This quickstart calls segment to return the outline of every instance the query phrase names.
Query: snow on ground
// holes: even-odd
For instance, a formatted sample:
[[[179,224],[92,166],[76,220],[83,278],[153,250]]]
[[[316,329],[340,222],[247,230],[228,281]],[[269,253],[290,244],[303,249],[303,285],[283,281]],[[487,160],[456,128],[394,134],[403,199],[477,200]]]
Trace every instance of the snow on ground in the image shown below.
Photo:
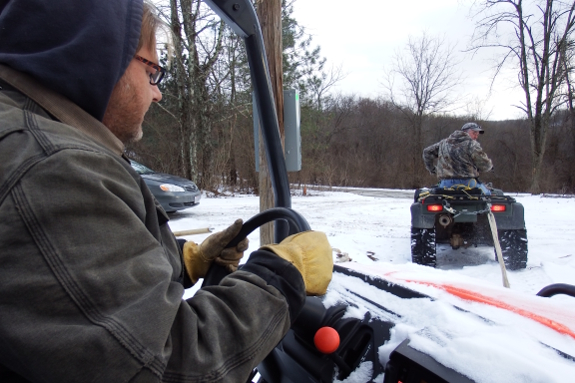
[[[349,254],[353,261],[366,264],[375,263],[367,255],[372,251],[379,262],[388,262],[394,264],[411,263],[410,242],[410,209],[413,191],[396,191],[398,198],[365,196],[352,193],[308,190],[306,197],[299,190],[292,198],[292,207],[306,218],[312,229],[325,232],[333,247]],[[564,283],[575,284],[575,198],[547,198],[522,194],[513,196],[524,205],[529,251],[527,270],[508,272],[511,289],[534,294],[547,284]],[[199,206],[172,214],[170,224],[173,231],[209,227],[217,231],[225,228],[237,218],[248,219],[259,212],[259,201],[257,196],[238,195],[231,197],[208,198],[204,195]],[[495,262],[493,248],[489,246],[454,250],[447,245],[438,245],[438,268],[448,272],[481,279],[487,284],[501,286],[501,275],[499,264]],[[248,253],[259,248],[259,231],[249,235],[250,245]],[[210,234],[183,237],[190,240],[201,241]]]
[[[440,281],[446,281],[453,285],[482,292],[512,305],[517,304],[518,310],[548,316],[575,334],[575,298],[564,296],[545,298],[533,297],[542,287],[554,283],[575,284],[575,226],[575,198],[553,198],[521,194],[513,196],[524,205],[529,249],[528,264],[525,270],[507,272],[511,289],[503,289],[500,266],[494,259],[493,248],[487,246],[453,250],[448,246],[438,246],[438,268],[434,269],[410,263],[410,208],[413,190],[351,189],[347,192],[308,190],[306,197],[297,189],[292,199],[292,207],[306,218],[312,229],[325,232],[333,248],[348,254],[352,261],[344,264],[378,275],[386,274],[411,288],[438,299],[439,303],[410,304],[371,290],[360,281],[342,283],[336,277],[330,288],[332,294],[343,294],[342,285],[367,295],[374,294],[384,306],[391,306],[406,319],[395,327],[393,340],[379,351],[389,353],[392,347],[408,336],[413,346],[432,355],[440,362],[481,382],[565,382],[575,375],[575,363],[559,356],[551,347],[575,357],[575,340],[572,336],[561,334],[538,322],[504,309],[460,299],[432,285]],[[224,229],[237,218],[248,219],[259,212],[259,199],[255,196],[237,195],[232,197],[208,198],[204,195],[200,205],[172,215],[170,223],[173,231],[210,227],[217,231]],[[259,248],[259,231],[249,235],[250,245],[249,252]],[[474,317],[454,310],[452,304],[479,316]],[[209,234],[184,237],[199,242]],[[406,282],[413,279],[427,281],[432,284]],[[195,292],[189,289],[186,298]],[[489,323],[476,318],[488,318]]]

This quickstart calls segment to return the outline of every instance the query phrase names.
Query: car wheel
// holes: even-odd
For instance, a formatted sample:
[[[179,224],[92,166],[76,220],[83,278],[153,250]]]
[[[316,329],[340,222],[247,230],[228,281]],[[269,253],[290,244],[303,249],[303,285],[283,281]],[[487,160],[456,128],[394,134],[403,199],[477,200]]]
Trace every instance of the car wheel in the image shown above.
[[[528,245],[526,230],[522,230],[499,230],[498,233],[500,245],[502,250],[502,254],[505,266],[510,270],[526,269],[528,250]]]
[[[415,228],[411,227],[411,244],[412,262],[423,265],[434,267],[436,266],[436,234],[434,228],[426,229]]]

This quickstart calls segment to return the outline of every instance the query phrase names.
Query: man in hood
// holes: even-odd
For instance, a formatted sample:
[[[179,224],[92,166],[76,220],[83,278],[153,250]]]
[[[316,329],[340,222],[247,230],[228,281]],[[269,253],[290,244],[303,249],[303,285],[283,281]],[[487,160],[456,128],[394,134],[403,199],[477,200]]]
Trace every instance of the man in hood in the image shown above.
[[[432,174],[436,174],[440,181],[439,187],[451,187],[457,185],[461,185],[480,188],[485,195],[491,195],[490,191],[485,185],[478,181],[479,172],[486,172],[492,170],[492,162],[484,152],[477,140],[480,134],[485,132],[477,123],[469,122],[462,126],[461,130],[455,131],[447,138],[424,149],[423,154],[423,158],[426,169]]]
[[[224,278],[217,286],[199,290],[193,298],[182,301],[183,290],[203,278],[214,261],[235,271],[248,241],[228,249],[223,249],[243,226],[241,220],[199,244],[186,242],[181,249],[169,228],[168,217],[124,155],[124,144],[141,139],[143,118],[151,103],[162,99],[158,86],[166,71],[158,65],[154,38],[159,21],[151,5],[139,0],[0,0],[0,218],[0,382],[201,382],[241,382],[284,336],[301,309],[306,294],[324,294],[333,269],[331,249],[323,232],[305,232],[290,237],[284,242],[255,251],[243,267]]]

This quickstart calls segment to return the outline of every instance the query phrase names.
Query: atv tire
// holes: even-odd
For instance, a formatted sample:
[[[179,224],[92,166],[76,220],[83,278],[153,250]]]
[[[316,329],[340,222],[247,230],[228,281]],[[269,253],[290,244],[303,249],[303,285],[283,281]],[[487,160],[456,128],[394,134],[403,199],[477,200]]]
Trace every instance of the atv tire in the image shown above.
[[[426,229],[415,228],[411,227],[411,244],[412,262],[417,264],[434,267],[436,266],[436,234],[434,228]]]
[[[526,268],[528,251],[526,229],[521,230],[499,230],[498,233],[503,258],[506,268],[510,270],[517,270]],[[495,259],[497,262],[497,254],[495,254]]]

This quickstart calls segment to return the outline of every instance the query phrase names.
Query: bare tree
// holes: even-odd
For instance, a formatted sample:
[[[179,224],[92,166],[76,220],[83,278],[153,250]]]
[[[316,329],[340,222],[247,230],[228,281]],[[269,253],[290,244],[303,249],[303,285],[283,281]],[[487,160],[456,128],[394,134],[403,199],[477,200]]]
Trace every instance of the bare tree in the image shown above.
[[[532,156],[532,177],[530,189],[532,193],[539,193],[541,189],[542,164],[545,152],[548,128],[553,114],[564,101],[562,89],[566,79],[563,60],[575,25],[574,15],[575,1],[541,0],[526,2],[519,0],[481,0],[474,3],[476,7],[475,16],[477,20],[471,48],[474,52],[482,48],[498,48],[504,51],[496,63],[494,79],[506,63],[519,64],[518,79],[525,96],[525,101],[517,107],[525,112],[530,124],[530,136]]]
[[[179,124],[181,141],[180,151],[181,165],[187,178],[196,179],[201,188],[213,188],[213,153],[211,136],[214,122],[212,108],[214,104],[209,102],[211,91],[208,85],[210,73],[216,63],[223,49],[222,43],[224,36],[224,23],[202,6],[200,0],[170,0],[170,25],[174,42],[174,62],[173,75],[175,82],[175,94],[169,95],[177,99],[176,116]]]
[[[468,119],[476,121],[488,121],[494,108],[487,109],[487,98],[482,99],[478,96],[474,96],[465,104],[465,114]]]
[[[575,151],[575,84],[573,81],[573,73],[575,69],[575,41],[569,40],[562,53],[562,62],[564,73],[565,71],[566,89],[565,96],[568,113],[565,113],[563,117],[563,127],[566,131],[563,136],[563,138],[570,147],[569,153],[573,158]],[[569,182],[571,190],[575,190],[575,177],[572,175],[575,174],[575,162],[570,158],[566,163],[570,165],[566,172],[570,175],[570,182]]]
[[[423,170],[421,155],[423,149],[422,136],[423,121],[425,116],[439,112],[446,111],[455,97],[452,90],[461,83],[461,75],[457,68],[459,63],[454,56],[454,45],[448,45],[444,39],[437,37],[432,37],[424,33],[418,38],[410,37],[403,51],[397,51],[393,59],[393,66],[386,79],[384,85],[393,104],[404,111],[409,121],[414,145],[411,157],[413,171],[412,175],[413,187],[420,187],[420,176]]]
[[[343,71],[341,66],[333,67],[327,72],[322,71],[323,67],[323,63],[318,74],[317,71],[305,80],[306,86],[310,95],[310,100],[312,100],[313,106],[319,110],[323,110],[326,102],[330,99],[327,95],[335,85],[347,76]]]

